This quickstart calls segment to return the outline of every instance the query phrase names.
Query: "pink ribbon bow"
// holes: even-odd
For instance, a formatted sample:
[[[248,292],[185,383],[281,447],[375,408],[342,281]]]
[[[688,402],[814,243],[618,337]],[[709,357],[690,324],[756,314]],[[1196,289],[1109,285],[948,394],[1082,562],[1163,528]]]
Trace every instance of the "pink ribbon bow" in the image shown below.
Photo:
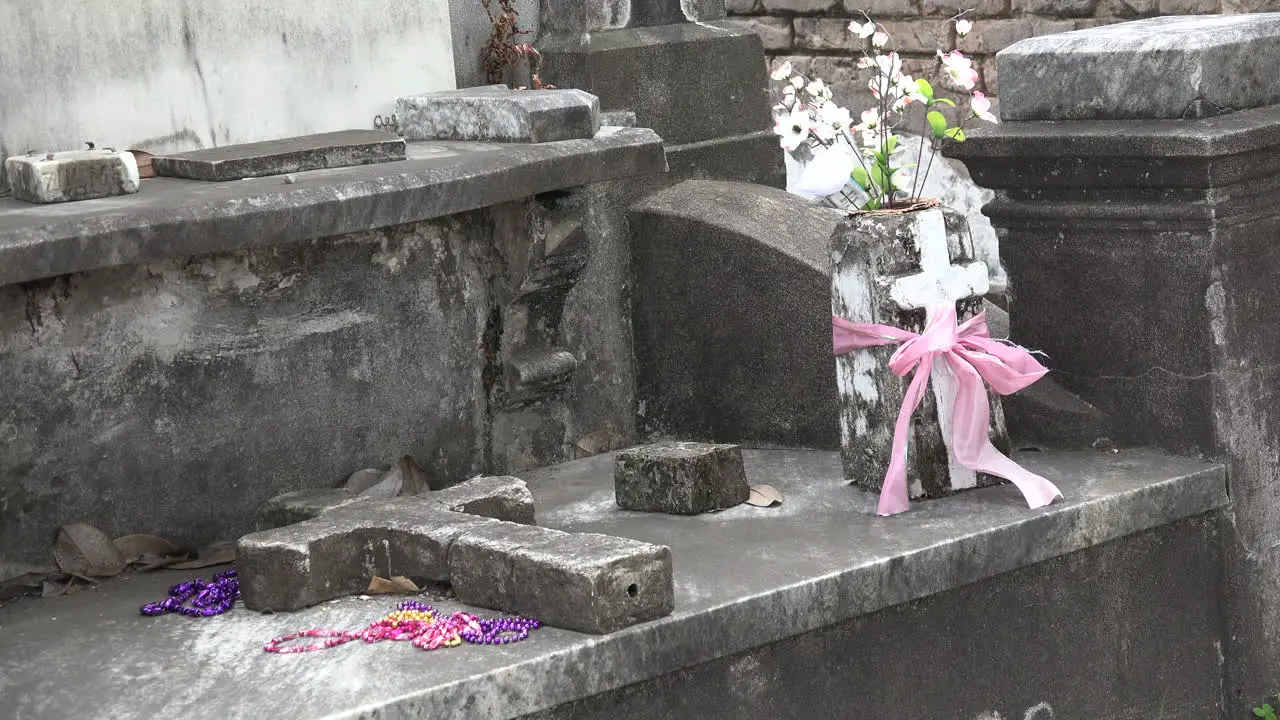
[[[984,381],[999,395],[1007,395],[1029,386],[1049,372],[1024,349],[991,340],[984,312],[958,326],[955,308],[950,304],[937,307],[933,319],[922,334],[878,324],[857,324],[833,315],[834,354],[843,355],[858,349],[901,343],[888,364],[892,372],[901,378],[914,371],[896,422],[891,461],[882,487],[877,514],[887,516],[907,511],[909,504],[906,473],[907,441],[911,416],[922,400],[935,359],[942,359],[955,378],[957,389],[952,411],[950,451],[965,468],[1009,479],[1021,490],[1031,508],[1043,507],[1062,495],[1055,485],[1014,463],[991,444],[988,435],[990,416]]]

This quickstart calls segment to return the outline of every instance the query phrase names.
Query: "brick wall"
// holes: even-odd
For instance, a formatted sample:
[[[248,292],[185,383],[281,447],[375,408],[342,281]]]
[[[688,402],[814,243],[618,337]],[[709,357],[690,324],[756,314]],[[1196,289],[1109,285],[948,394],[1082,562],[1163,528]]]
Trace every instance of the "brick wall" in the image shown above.
[[[907,72],[921,77],[923,69],[931,66],[936,37],[943,32],[945,44],[955,42],[945,21],[961,9],[972,9],[968,16],[975,22],[975,28],[958,46],[972,57],[982,77],[979,87],[989,95],[998,95],[994,53],[1013,43],[1029,37],[1160,15],[1212,14],[1222,12],[1280,12],[1280,0],[968,0],[962,3],[955,0],[726,0],[730,16],[759,32],[771,61],[789,57],[800,71],[823,78],[833,86],[838,102],[861,107],[865,75],[857,72],[852,48],[857,40],[845,29],[850,20],[865,11],[893,35]]]

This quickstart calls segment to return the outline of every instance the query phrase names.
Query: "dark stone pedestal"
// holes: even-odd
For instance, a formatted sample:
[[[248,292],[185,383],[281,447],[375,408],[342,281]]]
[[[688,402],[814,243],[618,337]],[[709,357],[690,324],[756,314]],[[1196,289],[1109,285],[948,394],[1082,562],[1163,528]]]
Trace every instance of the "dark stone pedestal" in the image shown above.
[[[1044,352],[1061,382],[1111,417],[1111,437],[1122,444],[1153,444],[1181,452],[1224,456],[1230,466],[1234,521],[1229,529],[1228,580],[1235,588],[1228,619],[1234,646],[1227,651],[1229,698],[1255,699],[1276,692],[1274,670],[1280,659],[1280,614],[1274,601],[1280,570],[1280,408],[1272,397],[1280,377],[1280,293],[1275,292],[1280,259],[1280,105],[1200,120],[1044,121],[1008,123],[974,135],[955,151],[979,185],[995,189],[998,197],[984,209],[997,229],[1015,300],[1011,339]]]

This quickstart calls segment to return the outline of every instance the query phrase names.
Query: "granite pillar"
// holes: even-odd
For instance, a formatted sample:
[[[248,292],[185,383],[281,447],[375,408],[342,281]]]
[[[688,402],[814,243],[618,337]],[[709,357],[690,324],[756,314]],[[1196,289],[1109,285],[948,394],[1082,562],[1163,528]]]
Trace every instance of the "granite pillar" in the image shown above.
[[[1228,594],[1225,700],[1231,717],[1246,716],[1249,703],[1277,692],[1274,668],[1280,665],[1280,493],[1280,407],[1271,399],[1280,376],[1280,297],[1274,290],[1280,257],[1280,93],[1268,75],[1280,37],[1280,13],[1221,17],[1159,18],[1022,41],[998,55],[1004,124],[975,134],[952,152],[967,164],[976,182],[997,192],[985,211],[997,229],[1017,308],[1011,319],[1012,340],[1043,352],[1063,383],[1112,417],[1111,436],[1122,444],[1147,444],[1224,458],[1230,469],[1231,505],[1224,524]],[[1062,83],[1044,83],[1045,77],[1066,78]]]

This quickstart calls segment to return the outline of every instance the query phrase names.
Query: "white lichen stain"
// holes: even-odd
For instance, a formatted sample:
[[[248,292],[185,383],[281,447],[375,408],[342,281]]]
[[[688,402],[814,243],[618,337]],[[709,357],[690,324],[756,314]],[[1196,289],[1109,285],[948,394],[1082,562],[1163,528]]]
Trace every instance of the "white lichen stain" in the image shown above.
[[[1216,280],[1207,288],[1205,296],[1205,305],[1210,318],[1210,327],[1214,343],[1219,346],[1225,345],[1227,324],[1226,315],[1226,296],[1224,286],[1220,280]]]
[[[880,371],[880,366],[876,359],[869,350],[853,352],[853,369],[851,389],[856,397],[868,403],[875,403],[879,401],[878,389],[875,381],[876,375]]]

